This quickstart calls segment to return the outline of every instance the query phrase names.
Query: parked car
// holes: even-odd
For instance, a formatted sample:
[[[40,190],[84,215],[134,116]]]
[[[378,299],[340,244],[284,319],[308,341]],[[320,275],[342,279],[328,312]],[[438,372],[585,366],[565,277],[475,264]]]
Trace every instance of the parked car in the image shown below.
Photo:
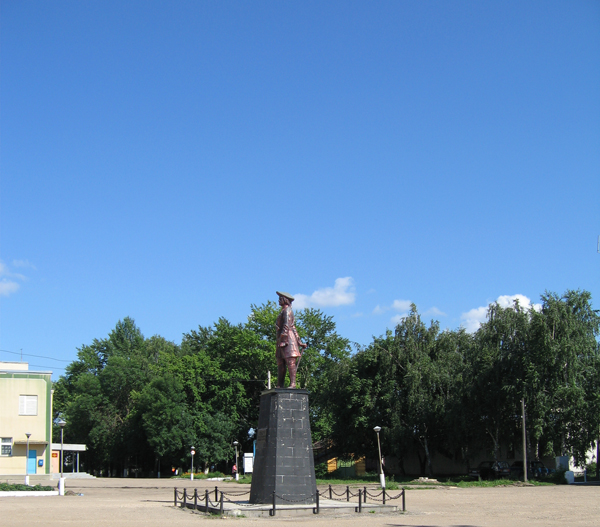
[[[547,477],[556,471],[552,469],[548,469],[541,461],[537,460],[531,460],[527,462],[529,467],[528,476],[530,478],[536,478],[538,479]],[[511,477],[515,479],[519,479],[523,478],[523,460],[513,462],[510,468],[511,473]]]
[[[507,462],[503,461],[483,461],[478,466],[478,467],[469,471],[469,476],[478,479],[493,479],[508,478],[511,474],[511,470]]]

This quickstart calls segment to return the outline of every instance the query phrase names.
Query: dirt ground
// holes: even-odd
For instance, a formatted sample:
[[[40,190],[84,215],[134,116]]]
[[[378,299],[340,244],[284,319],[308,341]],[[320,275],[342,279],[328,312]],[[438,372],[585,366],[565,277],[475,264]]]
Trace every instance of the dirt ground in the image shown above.
[[[224,492],[248,490],[250,486],[224,482],[140,479],[67,479],[65,489],[84,496],[73,495],[44,497],[0,497],[0,526],[5,527],[42,526],[47,527],[102,527],[106,526],[127,527],[160,527],[175,524],[179,527],[197,526],[224,521],[252,527],[272,526],[276,522],[310,524],[316,527],[363,527],[366,522],[371,526],[391,527],[414,526],[426,527],[569,526],[600,526],[600,486],[567,485],[544,487],[448,488],[408,490],[406,497],[407,513],[371,514],[367,512],[336,516],[309,516],[297,518],[218,518],[173,507],[173,487],[195,489],[203,494],[205,487],[213,490],[216,483]]]

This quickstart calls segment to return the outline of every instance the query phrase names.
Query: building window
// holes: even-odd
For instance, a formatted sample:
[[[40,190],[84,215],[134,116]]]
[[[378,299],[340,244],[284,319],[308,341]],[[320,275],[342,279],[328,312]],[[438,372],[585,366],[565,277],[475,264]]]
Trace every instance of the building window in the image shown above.
[[[37,416],[38,412],[38,395],[20,395],[19,400],[19,415],[28,416]]]
[[[12,454],[12,438],[10,437],[2,437],[1,440],[1,444],[0,442],[1,448],[0,455],[5,456],[11,456]]]

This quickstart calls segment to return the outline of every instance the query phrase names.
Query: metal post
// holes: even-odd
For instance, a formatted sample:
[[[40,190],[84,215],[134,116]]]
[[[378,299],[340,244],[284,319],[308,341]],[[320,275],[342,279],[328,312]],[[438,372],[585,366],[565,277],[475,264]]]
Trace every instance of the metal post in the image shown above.
[[[272,497],[273,505],[271,512],[270,510],[270,515],[273,516],[275,516],[276,512],[276,494],[274,490],[273,492],[273,499]]]
[[[187,504],[187,491],[184,487],[183,495],[182,506],[182,508],[186,508]]]
[[[28,467],[29,459],[29,444],[31,433],[26,433],[27,440],[26,453],[26,462],[25,481],[25,485],[29,485],[29,471]]]
[[[215,486],[215,502],[219,501],[218,500],[218,488],[219,487]]]
[[[222,517],[224,513],[223,495],[223,493],[221,490],[220,501],[220,513]]]
[[[197,489],[194,489],[194,510],[197,510],[197,497],[198,499],[197,493]]]
[[[318,514],[320,513],[319,492],[317,488],[316,495],[316,508],[313,509],[313,513]]]
[[[177,489],[175,486],[174,491],[174,506],[177,506]]]
[[[523,464],[524,478],[524,482],[528,481],[527,475],[528,469],[527,463],[526,440],[526,425],[525,410],[524,399],[521,399],[522,413],[522,423],[523,457]]]
[[[364,503],[366,503],[367,499],[367,490],[365,485],[364,487],[363,493],[364,499]]]
[[[238,448],[239,444],[237,440],[236,439],[233,443],[235,450],[235,464],[236,468],[235,479],[237,481],[239,481],[239,474],[238,455]]]
[[[362,511],[362,491],[363,490],[359,489],[359,495],[358,508],[357,512],[361,513]]]
[[[405,490],[403,487],[402,492],[402,508],[403,512],[406,511],[405,496]]]
[[[386,503],[386,490],[384,487],[383,492],[383,505],[387,504]]]
[[[329,485],[329,498],[331,501],[332,497],[332,487],[330,483]]]
[[[347,502],[349,502],[350,498],[350,495],[349,486],[347,486],[346,491],[347,498]]]
[[[381,427],[377,426],[373,428],[375,432],[376,430],[378,446],[379,457],[380,479],[380,483],[383,489],[384,487],[385,489],[385,477],[383,472],[382,463],[382,459],[380,441],[380,435]]]
[[[63,428],[61,425],[61,457],[60,455],[61,473],[60,477],[62,480],[63,476],[63,471],[64,457],[64,453],[63,432]]]
[[[191,470],[190,479],[193,480],[194,478],[194,460],[195,448],[193,445],[191,448]]]
[[[209,499],[209,493],[208,489],[205,489],[205,512],[208,513]]]

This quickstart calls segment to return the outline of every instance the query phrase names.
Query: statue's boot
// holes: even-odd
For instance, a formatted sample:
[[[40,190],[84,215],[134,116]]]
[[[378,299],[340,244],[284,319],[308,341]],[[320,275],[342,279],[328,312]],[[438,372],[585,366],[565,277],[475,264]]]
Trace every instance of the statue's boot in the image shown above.
[[[283,364],[278,364],[277,388],[283,388],[284,386],[286,371],[286,367],[285,363],[281,363]]]
[[[296,388],[296,382],[297,364],[297,360],[298,359],[294,358],[290,360],[288,364],[288,368],[290,376],[290,388]]]

